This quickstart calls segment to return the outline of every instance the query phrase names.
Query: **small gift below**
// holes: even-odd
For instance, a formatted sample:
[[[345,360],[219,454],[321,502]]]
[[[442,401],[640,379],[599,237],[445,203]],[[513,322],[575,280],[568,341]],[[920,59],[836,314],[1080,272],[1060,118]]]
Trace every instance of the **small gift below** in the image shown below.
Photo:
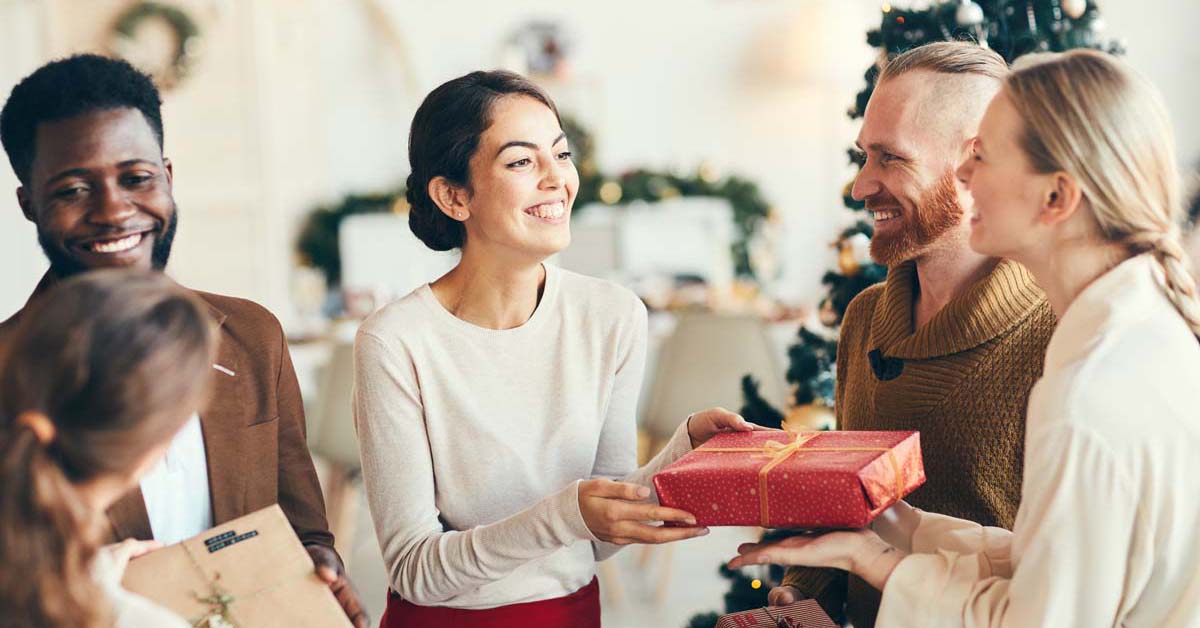
[[[327,585],[317,578],[312,561],[279,507],[275,505],[218,526],[198,536],[144,555],[129,562],[122,584],[125,588],[165,606],[196,626],[230,628],[351,628],[349,621]]]
[[[783,606],[760,608],[721,616],[714,628],[838,628],[837,624],[832,621],[815,600],[810,599]]]
[[[918,432],[863,431],[793,433],[780,431],[756,431],[719,434],[656,474],[654,480],[660,504],[692,513],[700,526],[758,526],[770,528],[860,528],[925,482]]]

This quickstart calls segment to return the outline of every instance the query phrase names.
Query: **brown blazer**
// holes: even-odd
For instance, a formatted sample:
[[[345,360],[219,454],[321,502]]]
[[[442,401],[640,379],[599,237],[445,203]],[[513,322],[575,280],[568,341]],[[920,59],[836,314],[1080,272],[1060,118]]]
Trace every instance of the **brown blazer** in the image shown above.
[[[200,414],[208,468],[213,518],[217,525],[278,502],[303,543],[333,547],[333,537],[328,528],[323,498],[306,441],[305,419],[299,387],[281,326],[271,312],[248,300],[200,292],[195,294],[207,303],[220,329],[219,351],[214,368],[214,391],[211,403]],[[152,533],[142,493],[137,487],[108,510],[115,538],[151,539]],[[6,346],[19,318],[56,279],[48,272],[38,285],[26,306],[0,325],[0,352]]]

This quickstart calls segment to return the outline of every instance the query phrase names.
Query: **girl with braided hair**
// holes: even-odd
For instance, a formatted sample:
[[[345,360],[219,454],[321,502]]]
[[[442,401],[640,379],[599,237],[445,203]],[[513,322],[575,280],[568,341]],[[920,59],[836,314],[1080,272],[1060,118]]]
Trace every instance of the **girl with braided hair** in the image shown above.
[[[1022,498],[1012,533],[898,504],[869,529],[743,546],[731,565],[767,562],[847,568],[883,592],[878,625],[923,627],[958,626],[1106,626],[1170,628],[1200,625],[1200,538],[1200,497],[1191,481],[1200,474],[1200,409],[1195,393],[1200,377],[1200,299],[1180,240],[1181,196],[1170,125],[1156,91],[1118,60],[1093,50],[1022,57],[991,104],[958,175],[975,199],[970,246],[982,254],[1011,258],[1025,265],[1044,289],[1059,321],[1046,352],[1044,373],[1030,394],[1025,441]]]

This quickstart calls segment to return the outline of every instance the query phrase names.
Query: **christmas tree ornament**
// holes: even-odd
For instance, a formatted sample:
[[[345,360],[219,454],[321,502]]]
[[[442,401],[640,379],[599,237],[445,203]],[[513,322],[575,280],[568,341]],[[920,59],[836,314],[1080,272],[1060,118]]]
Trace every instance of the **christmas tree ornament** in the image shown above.
[[[803,431],[822,431],[836,429],[836,416],[833,409],[820,402],[794,406],[788,413],[783,423],[783,428],[788,431],[798,432]]]
[[[1062,0],[1061,6],[1064,13],[1072,19],[1079,19],[1084,13],[1087,7],[1087,0]]]
[[[697,175],[700,180],[710,184],[714,184],[720,181],[720,174],[717,169],[707,162],[702,162],[697,169]]]
[[[985,18],[984,12],[981,6],[972,0],[960,0],[955,13],[956,22],[961,26],[966,27],[972,27],[980,25],[984,22]]]
[[[599,197],[602,202],[609,205],[613,205],[617,203],[621,200],[623,192],[621,186],[618,182],[609,180],[603,183],[599,189]]]
[[[839,243],[838,264],[838,268],[843,275],[852,276],[858,273],[860,269],[860,265],[854,254],[852,247],[844,241]]]
[[[872,263],[870,255],[870,237],[860,232],[841,238],[836,245],[839,249],[838,262],[839,271],[845,276],[850,277],[857,275],[863,266]]]
[[[826,326],[832,327],[838,324],[839,320],[838,314],[834,308],[831,299],[826,298],[821,302],[818,315],[820,323]]]

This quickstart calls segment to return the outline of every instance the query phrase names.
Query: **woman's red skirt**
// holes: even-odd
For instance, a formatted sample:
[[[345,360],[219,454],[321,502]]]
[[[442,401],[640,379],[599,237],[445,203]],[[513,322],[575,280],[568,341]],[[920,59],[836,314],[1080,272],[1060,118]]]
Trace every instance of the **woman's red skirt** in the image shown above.
[[[406,601],[393,591],[389,591],[387,608],[379,625],[383,628],[601,628],[601,616],[598,581],[594,578],[589,584],[572,594],[558,598],[478,610],[416,605]]]

